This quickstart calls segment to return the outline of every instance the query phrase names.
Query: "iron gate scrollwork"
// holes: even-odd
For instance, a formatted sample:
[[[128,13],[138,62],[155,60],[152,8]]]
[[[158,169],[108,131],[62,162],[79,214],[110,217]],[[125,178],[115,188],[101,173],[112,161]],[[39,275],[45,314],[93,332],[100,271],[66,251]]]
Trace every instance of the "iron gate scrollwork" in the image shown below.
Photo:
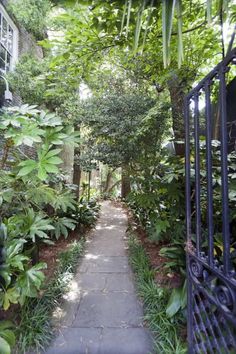
[[[236,85],[232,96],[232,82],[236,81],[236,49],[235,49],[219,64],[187,95],[185,103],[185,125],[186,135],[185,139],[186,161],[186,204],[187,238],[186,248],[188,281],[188,335],[189,353],[236,353],[236,221],[236,141],[235,136],[236,110]]]

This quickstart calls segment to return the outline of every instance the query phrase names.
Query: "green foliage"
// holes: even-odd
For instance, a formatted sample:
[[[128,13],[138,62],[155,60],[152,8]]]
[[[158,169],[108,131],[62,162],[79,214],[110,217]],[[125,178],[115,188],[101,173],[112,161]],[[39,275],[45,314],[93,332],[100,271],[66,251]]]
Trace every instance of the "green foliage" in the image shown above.
[[[80,256],[83,250],[84,244],[84,240],[70,244],[68,248],[59,255],[58,266],[53,279],[51,279],[49,284],[45,285],[43,290],[43,294],[40,298],[27,300],[21,309],[20,316],[21,320],[17,329],[17,352],[22,353],[27,352],[30,348],[40,352],[47,347],[53,336],[53,332],[51,318],[53,312],[57,306],[62,295],[67,291],[72,275],[76,268]]]
[[[97,204],[95,200],[86,201],[84,198],[85,197],[81,197],[76,209],[76,220],[77,218],[79,224],[87,226],[94,225],[95,222],[98,216],[99,208],[100,208],[98,204]]]
[[[14,347],[15,343],[15,335],[12,329],[13,329],[13,325],[11,322],[7,321],[3,321],[1,322],[0,323],[0,350],[1,354],[10,354],[11,352],[11,348]]]
[[[4,266],[0,270],[1,281],[0,300],[0,304],[5,311],[9,308],[11,303],[15,304],[19,302],[22,306],[23,305],[27,297],[36,297],[44,279],[44,275],[40,270],[45,268],[47,264],[39,263],[31,268],[29,261],[31,259],[23,253],[25,241],[24,239],[14,238],[9,235],[6,242],[6,257]]]
[[[164,151],[163,155],[157,156],[157,159],[151,162],[156,164],[155,168],[151,174],[138,175],[133,177],[137,187],[130,195],[128,199],[129,204],[137,218],[146,229],[151,240],[155,242],[166,240],[170,240],[172,236],[171,231],[175,230],[174,238],[177,240],[183,236],[185,211],[184,206],[184,163],[183,158],[177,156],[173,156]]]
[[[77,223],[78,222],[73,219],[65,217],[55,217],[53,221],[53,225],[54,229],[53,234],[53,236],[54,234],[56,239],[59,239],[62,234],[66,239],[68,236],[68,230],[74,230],[76,226]]]
[[[32,105],[36,103],[42,105],[44,101],[44,94],[46,87],[44,76],[45,73],[48,68],[48,59],[40,60],[31,53],[28,54],[25,54],[20,57],[19,61],[16,65],[14,71],[7,74],[7,78],[9,82],[12,89],[19,94],[23,101],[23,102],[27,102]]]
[[[12,237],[21,237],[27,240],[31,240],[34,244],[37,239],[47,240],[50,237],[47,235],[47,231],[54,230],[54,227],[50,224],[50,220],[44,217],[47,217],[43,213],[37,212],[30,208],[28,208],[25,213],[15,215],[8,219],[8,228],[10,232]]]
[[[114,94],[88,100],[84,105],[84,111],[83,122],[89,129],[89,135],[87,139],[88,146],[93,146],[96,142],[96,151],[93,151],[93,158],[101,161],[109,165],[116,167],[129,163],[137,154],[138,148],[135,139],[137,131],[141,124],[141,121],[146,112],[156,103],[151,97],[145,97],[140,93],[135,93],[120,95]]]
[[[168,289],[160,288],[154,281],[154,273],[149,264],[148,258],[142,246],[137,240],[135,236],[130,235],[129,242],[130,261],[135,273],[138,292],[142,299],[145,305],[144,310],[145,314],[144,318],[147,322],[154,335],[155,343],[156,353],[176,353],[183,354],[187,352],[186,347],[180,337],[179,331],[184,322],[182,317],[178,315],[170,319],[166,312],[170,292]]]
[[[173,289],[167,305],[166,312],[167,316],[171,318],[172,317],[177,313],[180,309],[183,310],[186,308],[187,304],[187,288],[186,290],[187,284],[187,279],[186,281],[185,279],[184,284],[182,287],[176,288]]]
[[[57,148],[58,144],[63,145],[67,138],[73,143],[74,136],[68,128],[63,126],[61,119],[55,114],[38,110],[36,106],[30,106],[26,104],[20,107],[12,107],[5,110],[0,118],[0,127],[5,137],[2,159],[2,167],[11,166],[11,170],[3,169],[0,175],[0,187],[1,215],[4,221],[7,235],[3,245],[5,254],[4,264],[0,270],[1,279],[0,304],[5,311],[13,304],[19,303],[22,307],[28,297],[36,297],[44,281],[44,275],[41,270],[45,268],[46,264],[38,262],[38,251],[42,242],[52,244],[52,236],[58,239],[61,235],[68,237],[68,230],[74,229],[77,221],[67,218],[65,214],[71,210],[75,210],[76,198],[72,191],[66,187],[62,179],[54,184],[54,176],[59,174],[58,164],[62,162],[58,155],[61,150]],[[32,150],[27,149],[26,146],[32,148]],[[34,151],[37,150],[37,158]],[[31,157],[35,154],[35,158]]]
[[[47,21],[47,16],[51,8],[51,4],[50,0],[10,0],[8,4],[8,10],[12,13],[19,23],[25,27],[27,31],[33,34],[36,39],[42,39],[46,37]]]
[[[24,106],[10,108],[6,109],[4,114],[0,117],[0,127],[4,134],[6,140],[5,149],[10,146],[13,148],[23,145],[37,148],[38,159],[35,160],[28,158],[16,164],[16,167],[20,167],[18,172],[18,176],[34,176],[37,172],[37,176],[40,180],[45,181],[50,173],[58,173],[59,171],[57,165],[63,161],[58,156],[61,150],[53,148],[58,142],[59,137],[55,138],[55,133],[58,133],[59,126],[61,132],[60,139],[60,145],[68,137],[65,131],[63,134],[63,128],[61,120],[55,114],[42,112],[36,109],[36,106],[22,105]],[[7,155],[4,155],[5,160],[2,160],[3,167],[7,162]],[[73,138],[74,137],[70,136],[72,144]],[[5,151],[9,154],[9,150]]]

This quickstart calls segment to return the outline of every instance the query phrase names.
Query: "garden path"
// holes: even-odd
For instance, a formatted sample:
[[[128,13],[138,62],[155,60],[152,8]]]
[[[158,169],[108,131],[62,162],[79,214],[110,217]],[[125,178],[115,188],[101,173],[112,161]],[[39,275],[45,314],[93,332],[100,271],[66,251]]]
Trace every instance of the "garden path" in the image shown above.
[[[122,208],[114,206],[111,202],[105,201],[102,205],[100,218],[95,229],[87,242],[86,252],[78,268],[78,272],[71,284],[71,288],[65,297],[65,305],[57,312],[61,316],[58,336],[46,353],[51,354],[148,354],[152,352],[152,338],[148,330],[143,327],[142,320],[143,313],[142,306],[137,298],[134,286],[133,274],[128,262],[125,237],[127,226],[127,217]]]

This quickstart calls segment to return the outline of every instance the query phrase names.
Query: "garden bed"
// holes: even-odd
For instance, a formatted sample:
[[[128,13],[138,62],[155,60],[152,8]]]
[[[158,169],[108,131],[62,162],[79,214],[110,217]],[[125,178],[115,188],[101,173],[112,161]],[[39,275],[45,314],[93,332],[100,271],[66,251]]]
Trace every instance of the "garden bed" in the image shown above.
[[[161,248],[169,246],[169,243],[163,242],[157,243],[149,240],[147,234],[141,225],[136,222],[132,212],[127,208],[127,213],[129,225],[129,229],[135,232],[136,237],[139,239],[148,257],[151,266],[155,273],[154,279],[157,284],[163,287],[176,288],[180,286],[181,280],[180,275],[175,272],[166,271],[165,264],[168,259],[159,255]]]

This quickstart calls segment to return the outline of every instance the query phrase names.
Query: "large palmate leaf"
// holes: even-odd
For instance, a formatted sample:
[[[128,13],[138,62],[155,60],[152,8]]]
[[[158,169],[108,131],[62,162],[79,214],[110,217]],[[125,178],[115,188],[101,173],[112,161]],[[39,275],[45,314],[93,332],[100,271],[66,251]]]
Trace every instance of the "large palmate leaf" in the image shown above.
[[[8,130],[5,134],[5,138],[9,139],[10,138],[13,140],[15,145],[18,146],[24,144],[28,146],[33,146],[34,143],[38,143],[42,141],[42,137],[44,134],[44,130],[40,129],[36,123],[30,122],[26,122],[28,123],[22,124],[21,129],[14,129],[13,127],[8,129]]]
[[[55,210],[61,210],[66,213],[68,210],[69,209],[75,210],[76,208],[75,209],[76,202],[74,194],[73,194],[69,191],[63,191],[65,192],[58,193],[55,197],[53,201],[52,205]]]
[[[59,149],[55,149],[53,150],[49,150],[51,151],[44,150],[38,153],[38,175],[39,179],[44,180],[47,178],[48,173],[58,173],[59,171],[57,165],[62,163],[62,161],[58,156],[58,155],[61,150]]]
[[[22,116],[7,114],[6,113],[2,115],[0,121],[0,126],[3,130],[9,127],[20,128],[23,123],[27,122],[27,118],[28,119],[26,116]]]
[[[47,236],[47,231],[55,230],[53,229],[55,228],[51,225],[51,221],[49,218],[45,218],[45,215],[39,212],[35,212],[33,209],[29,208],[30,209],[27,209],[26,213],[19,214],[14,216],[10,218],[11,223],[13,227],[14,228],[10,231],[14,234],[18,231],[18,234],[27,239],[27,238],[33,240],[31,241],[36,242],[36,238],[38,238],[44,240],[49,238],[48,234]]]
[[[12,288],[9,288],[5,291],[1,293],[0,294],[0,303],[5,311],[6,310],[10,307],[11,304],[17,304],[19,299],[19,294],[18,290],[14,287],[10,287]]]
[[[17,238],[18,239],[13,239],[7,240],[6,255],[6,265],[11,268],[12,272],[14,270],[24,270],[25,263],[29,261],[29,257],[25,256],[23,253],[22,254],[24,245],[26,242],[26,240]]]
[[[64,217],[58,218],[60,217],[56,217],[53,221],[53,225],[55,229],[53,232],[55,236],[56,239],[59,239],[62,234],[66,239],[68,236],[68,229],[70,230],[74,230],[76,226],[77,222],[76,220],[70,218]]]
[[[67,136],[63,131],[63,127],[61,126],[57,126],[59,127],[48,128],[46,129],[44,138],[45,144],[49,146],[52,145],[63,145],[65,140],[67,137]]]
[[[71,144],[73,144],[75,146],[79,146],[80,142],[81,142],[80,135],[80,131],[76,131],[73,126],[69,126],[65,129],[65,133],[66,135],[64,139],[64,143]]]
[[[19,301],[22,306],[25,301],[26,297],[37,297],[39,289],[40,289],[45,278],[45,276],[41,270],[46,268],[47,267],[46,263],[38,263],[38,264],[30,268],[19,276],[17,280],[17,286],[20,294]]]
[[[39,116],[39,117],[38,121],[40,126],[54,127],[62,125],[62,121],[60,117],[59,117],[54,113],[50,113],[43,111],[42,111]]]
[[[8,107],[6,109],[7,112],[13,113],[17,114],[21,116],[35,116],[40,112],[37,108],[37,105],[32,105],[24,104],[20,106]]]
[[[49,150],[46,148],[38,152],[38,161],[31,160],[27,160],[23,161],[19,164],[20,169],[18,175],[21,176],[25,176],[31,173],[32,171],[37,170],[37,174],[39,179],[43,181],[47,179],[48,175],[48,173],[58,173],[59,171],[57,165],[63,162],[62,161],[58,156],[58,155],[61,150],[57,149]]]

